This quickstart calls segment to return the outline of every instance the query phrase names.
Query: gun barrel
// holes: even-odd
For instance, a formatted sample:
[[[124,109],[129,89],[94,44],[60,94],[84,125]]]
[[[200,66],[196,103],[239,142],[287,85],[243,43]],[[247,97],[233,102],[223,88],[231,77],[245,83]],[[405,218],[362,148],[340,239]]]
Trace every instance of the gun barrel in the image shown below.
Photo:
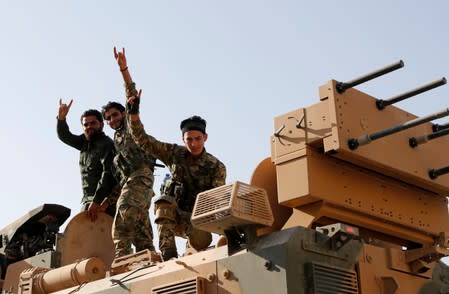
[[[433,124],[432,127],[433,132],[435,132],[445,129],[449,128],[449,123],[445,123],[447,124],[441,124],[443,125],[437,124]]]
[[[351,150],[354,150],[358,148],[358,146],[367,144],[373,141],[378,139],[401,131],[424,123],[443,117],[449,115],[449,107],[439,112],[422,117],[411,120],[399,125],[393,127],[369,134],[364,135],[357,138],[353,138],[348,140],[348,145]]]
[[[440,130],[432,133],[423,135],[418,137],[413,137],[409,138],[409,144],[412,148],[416,147],[420,144],[426,143],[431,140],[444,136],[449,134],[449,128],[445,128],[445,129]]]
[[[417,88],[414,89],[407,92],[390,98],[385,100],[381,99],[377,99],[376,101],[376,105],[379,110],[383,109],[387,106],[398,102],[417,95],[424,92],[443,85],[446,84],[447,81],[445,77],[442,78],[434,81]]]
[[[449,173],[449,166],[444,167],[439,169],[430,169],[428,173],[430,178],[433,179],[435,179],[441,175]]]
[[[349,88],[351,88],[370,80],[391,72],[398,69],[403,67],[405,63],[401,60],[399,60],[399,61],[385,67],[363,76],[352,80],[348,82],[337,82],[336,84],[336,88],[339,93],[342,93]]]

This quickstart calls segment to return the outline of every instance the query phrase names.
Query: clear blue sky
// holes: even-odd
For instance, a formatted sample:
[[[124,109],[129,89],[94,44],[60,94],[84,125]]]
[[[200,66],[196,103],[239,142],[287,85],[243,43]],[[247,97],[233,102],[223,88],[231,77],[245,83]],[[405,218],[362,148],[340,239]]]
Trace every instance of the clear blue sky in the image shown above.
[[[77,151],[61,143],[56,136],[56,117],[59,98],[75,100],[67,121],[74,133],[82,133],[79,117],[82,111],[89,108],[99,108],[110,100],[123,101],[122,80],[112,53],[113,46],[125,47],[131,72],[138,86],[143,89],[141,116],[147,130],[160,140],[181,143],[179,122],[186,117],[197,113],[207,119],[209,136],[206,149],[221,159],[227,166],[229,183],[235,180],[247,182],[258,163],[270,155],[269,137],[273,132],[273,117],[298,108],[318,102],[318,87],[331,79],[346,81],[402,59],[405,63],[405,68],[357,88],[379,98],[387,98],[449,75],[449,1],[386,0],[368,1],[274,1],[259,0],[239,1],[117,1],[113,0],[85,1],[0,1],[0,34],[1,38],[0,95],[3,108],[0,127],[2,161],[0,167],[0,176],[2,180],[0,224],[2,228],[28,211],[44,203],[57,203],[72,208],[72,215],[78,211],[81,191]],[[424,115],[448,107],[449,87],[443,86],[398,105],[417,115]],[[165,172],[159,169],[156,173],[155,192],[159,189],[160,180]],[[443,164],[449,164],[449,156],[441,154]],[[112,136],[111,130],[106,126],[105,131]]]

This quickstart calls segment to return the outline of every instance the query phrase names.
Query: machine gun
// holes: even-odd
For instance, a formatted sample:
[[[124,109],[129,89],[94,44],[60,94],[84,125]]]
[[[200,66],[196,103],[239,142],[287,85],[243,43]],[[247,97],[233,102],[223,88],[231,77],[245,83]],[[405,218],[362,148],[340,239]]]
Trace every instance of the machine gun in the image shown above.
[[[106,270],[110,268],[114,254],[114,248],[111,234],[112,218],[104,213],[100,213],[96,222],[92,223],[84,211],[71,218],[63,233],[58,232],[61,226],[69,217],[72,210],[64,206],[56,204],[44,204],[30,211],[0,231],[0,250],[1,272],[0,285],[1,293],[31,293],[33,286],[35,293],[48,293],[72,285],[79,285],[88,281],[103,278]],[[23,273],[22,281],[19,279]]]
[[[32,210],[28,213],[0,231],[0,256],[2,259],[1,274],[1,278],[5,279],[6,270],[8,265],[13,263],[33,256],[40,253],[54,249],[56,238],[59,228],[66,220],[70,214],[70,209],[60,205],[52,204],[45,204]]]
[[[272,160],[276,166],[278,201],[299,211],[296,221],[288,220],[306,227],[318,227],[340,222],[356,226],[360,232],[358,237],[368,244],[380,243],[384,248],[399,248],[397,252],[392,249],[388,249],[390,269],[417,274],[428,273],[432,263],[449,254],[448,247],[449,217],[446,197],[449,193],[449,176],[444,175],[449,172],[449,167],[440,168],[446,159],[440,157],[449,147],[448,127],[432,124],[433,120],[447,116],[449,108],[420,118],[392,104],[446,84],[445,77],[389,99],[377,99],[352,87],[403,67],[404,63],[400,61],[392,65],[348,82],[330,81],[319,88],[320,102],[309,107],[296,110],[275,118],[275,132],[272,138]],[[400,285],[397,275],[391,275],[388,281],[394,280],[395,287]],[[367,263],[358,263],[361,276]],[[369,286],[362,283],[361,289],[367,290]]]

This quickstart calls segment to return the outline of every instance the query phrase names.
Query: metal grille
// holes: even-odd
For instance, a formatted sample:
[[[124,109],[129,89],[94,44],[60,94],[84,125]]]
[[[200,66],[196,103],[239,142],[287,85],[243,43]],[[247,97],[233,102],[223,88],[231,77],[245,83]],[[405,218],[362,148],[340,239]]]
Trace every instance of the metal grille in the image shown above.
[[[164,285],[152,288],[152,294],[206,294],[206,290],[205,288],[206,284],[206,280],[201,277],[197,277],[192,279]]]
[[[198,194],[192,216],[191,222],[197,228],[206,231],[222,234],[224,229],[241,225],[256,224],[271,226],[274,220],[268,198],[265,190],[238,181],[232,184],[227,185],[206,191]]]
[[[349,294],[354,294],[359,293],[358,280],[357,275],[355,271],[316,263],[308,263],[306,266],[306,273],[308,281],[308,293],[313,294],[328,294],[332,293]]]

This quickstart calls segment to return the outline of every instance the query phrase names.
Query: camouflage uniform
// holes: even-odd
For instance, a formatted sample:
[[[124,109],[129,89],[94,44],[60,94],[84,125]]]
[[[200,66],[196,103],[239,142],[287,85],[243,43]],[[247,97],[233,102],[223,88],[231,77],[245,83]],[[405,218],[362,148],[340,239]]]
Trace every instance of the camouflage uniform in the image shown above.
[[[226,184],[225,183],[226,173],[225,165],[215,157],[204,150],[200,157],[194,161],[186,147],[168,143],[160,142],[150,135],[146,135],[144,128],[140,121],[131,121],[131,131],[134,139],[139,146],[146,152],[154,156],[163,162],[167,166],[172,176],[162,188],[161,196],[158,200],[166,201],[170,205],[166,205],[162,211],[156,211],[156,223],[158,224],[159,242],[159,247],[162,252],[176,252],[175,235],[180,235],[188,238],[191,243],[190,236],[198,236],[198,233],[206,233],[193,228],[190,221],[191,215],[197,194],[203,191]]]
[[[86,210],[92,201],[99,204],[107,197],[109,197],[117,183],[112,173],[112,169],[114,152],[114,144],[112,140],[102,132],[97,134],[89,141],[85,138],[84,134],[79,135],[75,135],[70,132],[69,127],[66,121],[57,119],[57,134],[59,139],[66,144],[80,151],[80,156],[79,163],[81,175],[83,195],[82,201],[82,211]],[[105,212],[114,217],[116,209],[115,205],[110,205]]]
[[[112,233],[115,246],[115,253],[117,257],[132,253],[130,244],[134,244],[136,251],[147,249],[154,251],[153,238],[153,233],[149,217],[149,208],[151,203],[151,199],[154,194],[152,187],[154,179],[153,174],[155,158],[147,155],[137,146],[128,130],[127,121],[124,119],[121,127],[115,131],[114,141],[117,154],[114,159],[114,164],[118,178],[122,187],[120,196],[117,201],[117,213],[114,220]]]

